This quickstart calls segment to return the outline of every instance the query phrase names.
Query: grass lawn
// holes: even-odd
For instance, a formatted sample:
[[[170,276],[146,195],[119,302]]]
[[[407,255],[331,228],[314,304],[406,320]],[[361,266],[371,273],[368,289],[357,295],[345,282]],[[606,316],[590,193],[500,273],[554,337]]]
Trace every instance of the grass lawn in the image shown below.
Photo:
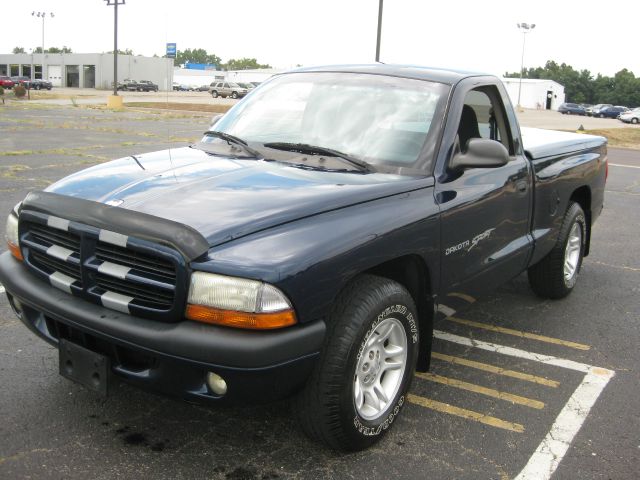
[[[618,147],[636,149],[640,149],[640,128],[636,127],[631,127],[629,128],[601,129],[599,130],[588,130],[584,133],[595,135],[600,135],[606,137],[608,140],[610,147]]]
[[[226,113],[233,105],[203,104],[188,103],[166,102],[127,102],[123,105],[126,107],[145,108],[158,109],[175,110],[199,112],[222,113]]]

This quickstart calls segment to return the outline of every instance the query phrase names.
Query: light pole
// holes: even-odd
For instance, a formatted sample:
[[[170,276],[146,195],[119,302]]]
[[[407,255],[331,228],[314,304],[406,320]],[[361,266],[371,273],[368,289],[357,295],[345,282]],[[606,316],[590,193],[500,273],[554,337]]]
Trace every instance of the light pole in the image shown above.
[[[114,6],[114,48],[113,52],[114,58],[114,70],[113,91],[113,95],[109,98],[108,102],[108,106],[112,107],[117,108],[122,106],[122,99],[118,97],[117,84],[117,61],[118,49],[117,40],[118,18],[118,5],[125,5],[125,0],[104,0],[107,4],[107,6]]]
[[[381,33],[382,22],[383,6],[383,0],[379,0],[378,24],[377,29],[377,38],[376,51],[375,62],[379,62],[380,55]]]
[[[526,34],[533,30],[536,25],[534,24],[522,23],[518,23],[517,26],[522,31],[523,35],[522,53],[521,60],[520,79],[519,83],[518,98],[517,107],[521,109],[521,92],[522,82],[524,67],[524,56],[525,48]]]
[[[42,51],[41,76],[44,81],[45,75],[45,67],[44,69],[45,61],[45,19],[47,15],[47,12],[32,11],[32,16],[42,18],[42,43],[41,45]],[[54,18],[55,16],[54,12],[49,12],[48,14],[50,18]],[[32,69],[33,71],[33,66]],[[33,73],[32,76],[33,78]]]

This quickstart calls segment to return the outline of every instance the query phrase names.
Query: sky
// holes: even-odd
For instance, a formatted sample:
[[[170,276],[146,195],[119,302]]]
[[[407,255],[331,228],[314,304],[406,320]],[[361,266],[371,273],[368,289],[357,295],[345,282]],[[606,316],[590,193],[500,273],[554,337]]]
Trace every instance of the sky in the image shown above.
[[[536,23],[535,29],[526,36],[524,67],[543,66],[548,59],[609,76],[626,67],[640,77],[640,57],[637,53],[635,24],[640,15],[640,0],[448,0],[385,0],[380,60],[385,63],[400,63],[478,71],[500,75],[520,70],[523,36],[516,26],[519,22]],[[372,63],[375,59],[378,0],[128,0],[119,9],[119,47],[144,55],[164,55],[166,42],[176,42],[178,49],[203,48],[227,61],[231,58],[255,58],[276,68],[327,64]],[[4,16],[0,33],[0,53],[11,53],[14,47],[21,46],[28,52],[42,43],[42,20],[31,15],[32,11],[54,12],[55,17],[45,19],[45,48],[68,46],[76,53],[106,52],[113,49],[113,9],[103,0],[31,0],[11,3],[10,17]]]

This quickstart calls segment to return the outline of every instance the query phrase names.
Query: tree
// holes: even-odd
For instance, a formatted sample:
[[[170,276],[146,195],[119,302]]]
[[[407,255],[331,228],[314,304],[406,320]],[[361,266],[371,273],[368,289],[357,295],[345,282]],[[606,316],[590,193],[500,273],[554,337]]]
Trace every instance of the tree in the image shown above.
[[[225,65],[225,70],[240,70],[257,69],[272,68],[269,64],[259,64],[255,58],[242,58],[240,59],[230,59]]]
[[[183,51],[178,50],[176,56],[175,63],[178,65],[182,65],[187,63],[210,64],[215,65],[217,68],[221,66],[222,62],[220,57],[212,53],[210,54],[204,49],[187,49]]]
[[[62,53],[73,53],[71,48],[66,46],[61,47],[63,48],[52,47],[45,49],[45,53],[59,54]],[[42,47],[36,47],[32,52],[38,54],[42,53]]]
[[[119,49],[117,51],[118,55],[134,55],[132,49],[127,49],[123,50]],[[112,50],[105,53],[112,54],[115,52]]]
[[[13,51],[11,52],[14,54],[22,54],[26,53],[24,48],[22,47],[14,47]]]

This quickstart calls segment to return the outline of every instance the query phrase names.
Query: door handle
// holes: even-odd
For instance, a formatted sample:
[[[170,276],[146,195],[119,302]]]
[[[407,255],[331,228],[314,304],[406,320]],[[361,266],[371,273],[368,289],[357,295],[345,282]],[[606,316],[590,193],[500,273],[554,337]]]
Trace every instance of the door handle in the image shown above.
[[[525,180],[521,180],[516,183],[517,190],[520,192],[525,192],[527,189],[527,183]]]

